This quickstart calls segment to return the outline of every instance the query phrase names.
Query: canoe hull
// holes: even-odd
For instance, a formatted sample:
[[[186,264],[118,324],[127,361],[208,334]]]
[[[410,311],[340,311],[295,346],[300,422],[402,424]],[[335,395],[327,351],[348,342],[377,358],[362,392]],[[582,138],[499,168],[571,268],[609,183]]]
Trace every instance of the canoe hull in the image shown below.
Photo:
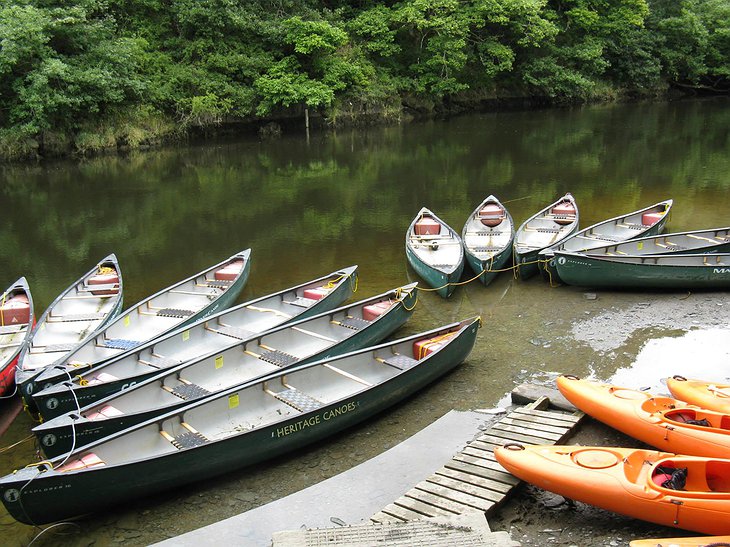
[[[456,287],[455,283],[459,282],[464,268],[463,263],[453,271],[443,271],[435,268],[423,261],[408,245],[406,248],[406,255],[408,262],[418,276],[424,280],[431,288],[436,289],[436,293],[441,297],[446,298],[450,297],[453,293]]]
[[[487,261],[481,260],[469,252],[465,252],[466,261],[471,269],[476,274],[480,274],[478,279],[484,286],[488,286],[502,270],[510,266],[512,257],[511,249],[505,249],[500,253],[495,255],[493,260]]]
[[[536,486],[563,496],[621,514],[669,527],[684,529],[706,534],[723,535],[730,533],[730,520],[726,517],[730,509],[730,482],[723,476],[724,484],[719,488],[710,492],[706,481],[703,490],[692,485],[696,470],[714,467],[725,475],[730,468],[730,460],[681,456],[664,452],[626,448],[577,446],[528,446],[518,449],[514,445],[494,449],[497,461],[510,473]],[[686,490],[674,490],[656,485],[651,477],[656,468],[668,463],[688,469]]]
[[[22,277],[4,291],[0,296],[3,305],[8,304],[8,319],[13,315],[17,323],[5,325],[5,310],[0,311],[0,316],[3,320],[0,330],[0,340],[5,347],[0,349],[0,396],[10,395],[15,389],[15,377],[16,369],[22,350],[29,342],[33,328],[36,322],[35,317],[33,299],[26,279]],[[14,297],[25,298],[25,302],[20,304],[25,310],[25,317],[19,318],[19,314],[14,313],[10,302]]]
[[[646,258],[641,262],[618,262],[608,258],[596,257],[589,255],[556,252],[555,263],[559,277],[566,284],[584,287],[598,288],[637,289],[692,289],[713,290],[730,288],[730,262],[687,265],[669,263],[672,259],[676,260],[695,255],[655,255]],[[713,254],[713,258],[730,255]],[[665,264],[658,263],[664,258],[666,256]]]
[[[234,434],[224,439],[154,457],[116,465],[100,466],[81,471],[58,472],[43,466],[23,469],[0,479],[0,495],[8,511],[15,519],[28,524],[39,524],[77,517],[126,501],[133,500],[164,490],[203,480],[271,459],[328,437],[375,415],[419,390],[453,369],[468,356],[475,342],[478,322],[472,321],[446,346],[412,367],[384,382],[311,411],[260,428]],[[159,436],[160,421],[154,421],[129,431],[150,430],[151,434]]]
[[[490,195],[471,213],[464,225],[461,235],[465,251],[465,259],[470,268],[484,286],[488,286],[501,271],[512,265],[512,248],[515,235],[514,222],[507,208],[494,196]],[[489,211],[487,219],[482,217],[482,211]]]

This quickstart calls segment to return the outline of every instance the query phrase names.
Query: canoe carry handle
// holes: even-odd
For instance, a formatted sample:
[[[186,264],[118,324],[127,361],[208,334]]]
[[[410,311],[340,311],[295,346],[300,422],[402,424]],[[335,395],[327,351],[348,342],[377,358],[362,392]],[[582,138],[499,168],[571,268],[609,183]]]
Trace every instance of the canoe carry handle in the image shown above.
[[[563,374],[562,376],[567,379],[572,380],[579,380],[581,379],[577,376],[570,374]]]
[[[514,442],[510,442],[503,445],[503,448],[516,451],[519,450],[525,450],[525,448],[522,444]]]
[[[672,378],[678,381],[686,381],[688,380],[684,377],[680,375],[674,375]]]

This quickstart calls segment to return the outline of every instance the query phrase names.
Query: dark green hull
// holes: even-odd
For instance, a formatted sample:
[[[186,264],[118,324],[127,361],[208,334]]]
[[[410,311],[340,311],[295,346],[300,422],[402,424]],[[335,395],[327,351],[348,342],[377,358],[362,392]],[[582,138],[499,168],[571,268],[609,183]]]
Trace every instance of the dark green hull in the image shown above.
[[[478,279],[484,286],[488,286],[501,271],[511,265],[512,255],[512,245],[495,255],[493,261],[483,261],[467,251],[465,254],[466,261],[471,269],[475,274],[480,274]]]
[[[223,439],[145,459],[95,467],[86,470],[61,472],[50,469],[45,465],[22,469],[0,479],[0,494],[8,511],[16,520],[29,524],[41,524],[82,516],[120,503],[132,501],[168,489],[203,480],[244,467],[259,463],[319,441],[367,419],[409,396],[450,371],[467,358],[474,345],[478,326],[478,319],[464,322],[459,333],[445,346],[394,377],[311,411],[249,431],[235,433]],[[101,442],[123,442],[125,435],[160,437],[159,432],[172,420],[183,419],[179,414],[192,411],[189,407],[183,411],[143,424]],[[64,459],[59,458],[50,463],[58,466]],[[235,396],[235,392],[225,392],[221,397]],[[402,339],[408,343],[419,336]],[[201,402],[191,406],[196,407],[211,403]],[[316,363],[299,368],[314,368]],[[93,450],[98,443],[87,448]]]
[[[567,284],[595,288],[644,289],[693,289],[718,290],[730,288],[730,255],[714,254],[706,256],[700,255],[686,255],[682,256],[666,255],[626,259],[634,262],[611,260],[605,258],[557,252],[556,257],[556,266],[561,279]],[[681,258],[701,257],[695,265],[681,264]],[[709,263],[704,264],[705,257]]]
[[[236,255],[244,258],[244,264],[243,269],[233,283],[221,294],[204,307],[177,323],[147,339],[138,343],[128,351],[122,351],[105,359],[87,363],[71,365],[63,364],[50,367],[46,369],[40,374],[26,384],[26,392],[33,395],[41,390],[83,374],[108,361],[119,356],[123,353],[135,351],[136,348],[145,343],[175,331],[226,309],[236,300],[247,282],[251,270],[250,249]],[[194,279],[205,272],[201,272],[173,286],[159,292],[131,308],[133,310],[169,291],[172,288]],[[102,337],[105,331],[103,331],[92,339],[88,340],[85,344],[97,343],[97,338]],[[33,407],[29,406],[30,412],[38,412],[38,408],[33,401]],[[124,318],[118,318],[106,327],[108,329]],[[226,261],[205,271],[211,271],[226,262]],[[122,315],[128,315],[129,311]]]
[[[456,287],[455,283],[459,283],[463,270],[463,263],[453,271],[447,272],[439,270],[424,262],[407,246],[406,251],[407,260],[415,272],[432,288],[436,289],[437,294],[444,298],[448,298],[454,291]]]
[[[93,401],[79,412],[74,406],[63,415],[47,421],[33,429],[46,456],[52,458],[70,451],[74,446],[77,448],[150,419],[186,406],[196,401],[215,396],[215,394],[207,394],[183,400],[175,404],[161,405],[154,409],[142,412],[128,413],[98,421],[92,421],[82,417],[93,411],[91,407],[98,409],[106,405],[114,405],[115,395]],[[417,299],[416,288],[406,296],[402,302],[375,321],[361,329],[351,336],[291,365],[292,367],[343,354],[379,343],[407,322],[412,315]],[[186,364],[160,374],[149,375],[135,386],[134,390],[143,394],[143,390],[150,391],[150,398],[155,397],[151,392],[171,383],[166,380],[183,374]],[[307,330],[307,325],[323,315],[329,317],[339,310],[333,310],[309,319],[295,322],[288,326],[268,331],[269,334],[295,327],[301,329]],[[70,389],[64,398],[64,407],[75,405]],[[241,378],[241,384],[253,381],[256,376]],[[352,305],[339,309],[353,309]],[[131,392],[119,393],[120,397]],[[362,306],[366,305],[369,301],[363,301]]]

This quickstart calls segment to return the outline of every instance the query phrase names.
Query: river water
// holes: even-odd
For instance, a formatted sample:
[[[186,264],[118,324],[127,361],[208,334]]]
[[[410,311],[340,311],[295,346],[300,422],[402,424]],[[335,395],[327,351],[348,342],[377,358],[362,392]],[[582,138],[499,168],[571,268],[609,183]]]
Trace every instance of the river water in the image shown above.
[[[279,290],[352,264],[360,265],[357,300],[416,280],[404,257],[404,231],[421,206],[427,206],[459,231],[468,215],[485,196],[495,194],[508,208],[517,224],[569,190],[579,201],[581,227],[673,197],[668,232],[730,225],[730,101],[724,99],[474,114],[450,119],[383,128],[316,133],[307,138],[296,130],[270,142],[247,137],[113,157],[0,168],[4,223],[0,227],[1,287],[26,275],[39,313],[74,279],[111,251],[120,258],[127,306],[248,246],[252,249],[252,272],[240,301]],[[423,291],[413,317],[399,334],[408,334],[479,314],[484,322],[471,357],[450,375],[376,418],[328,441],[254,468],[233,471],[215,480],[176,489],[42,533],[34,545],[144,545],[179,534],[259,506],[341,472],[397,444],[452,409],[464,410],[505,405],[510,389],[525,381],[549,383],[560,372],[662,388],[659,378],[678,372],[692,377],[699,362],[714,376],[730,376],[730,298],[727,293],[633,293],[550,286],[538,276],[523,283],[505,272],[488,288],[472,283],[457,289],[449,301]],[[1,508],[0,529],[4,545],[26,545],[41,531],[16,522]],[[6,473],[37,459],[30,440],[2,454],[0,472]],[[3,447],[27,437],[33,423],[22,414],[0,441]]]

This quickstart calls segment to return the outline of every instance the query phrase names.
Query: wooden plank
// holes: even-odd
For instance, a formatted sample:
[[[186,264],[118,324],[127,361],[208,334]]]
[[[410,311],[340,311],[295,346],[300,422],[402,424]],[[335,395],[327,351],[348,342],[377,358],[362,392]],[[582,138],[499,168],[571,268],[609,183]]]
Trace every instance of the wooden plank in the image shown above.
[[[563,425],[552,425],[545,423],[545,421],[514,419],[508,416],[501,419],[496,425],[503,425],[517,427],[527,430],[535,430],[555,433],[564,434],[566,429]]]
[[[495,470],[502,471],[506,471],[494,458],[490,459],[483,457],[476,457],[473,455],[466,452],[463,452],[453,457],[455,458],[452,459],[462,462],[468,463],[482,467]]]
[[[418,520],[424,517],[421,514],[400,506],[393,503],[386,506],[381,512],[404,521]]]
[[[461,512],[457,510],[453,511],[424,502],[420,499],[404,495],[397,499],[394,504],[412,511],[419,513],[425,517],[446,516],[452,516]]]
[[[464,505],[443,497],[415,488],[412,488],[406,495],[395,502],[396,504],[400,504],[404,497],[416,501],[433,506],[438,507],[449,512],[449,515],[462,514],[465,509]]]
[[[401,523],[405,521],[392,515],[380,511],[374,515],[370,517],[370,521],[376,523]]]
[[[488,435],[479,436],[479,441],[486,442],[497,443],[502,445],[508,442],[515,442],[534,445],[547,444],[555,444],[552,439],[536,435],[531,435],[508,432],[504,432],[497,430],[490,430]]]
[[[481,487],[475,484],[439,474],[434,474],[427,478],[427,482],[433,483],[446,488],[467,494],[492,502],[498,502],[504,497],[503,493]]]
[[[515,434],[525,434],[531,436],[538,437],[555,441],[563,437],[565,432],[556,433],[545,430],[527,429],[506,424],[497,423],[488,431],[494,435],[505,436]]]
[[[470,446],[467,446],[462,452],[462,454],[467,454],[475,458],[490,461],[496,461],[492,451],[482,450],[478,448]]]
[[[508,492],[516,485],[488,478],[483,478],[477,475],[469,474],[450,468],[444,467],[437,471],[436,474],[440,475],[464,482],[469,484],[473,484],[481,488],[496,492],[503,494]]]
[[[476,449],[485,451],[491,453],[493,453],[494,448],[498,447],[503,445],[505,441],[499,442],[494,442],[484,441],[480,439],[477,439],[470,442],[467,446]]]
[[[561,419],[557,419],[541,416],[536,416],[523,413],[514,412],[501,419],[500,421],[508,419],[514,420],[518,420],[522,422],[527,422],[536,424],[538,426],[544,424],[550,426],[554,426],[564,428],[568,427],[571,428],[575,426],[576,422],[572,421],[568,421]]]
[[[426,481],[418,484],[415,488],[462,504],[483,511],[485,511],[494,505],[494,501],[487,500],[448,488]]]
[[[527,415],[538,416],[575,423],[579,422],[584,416],[583,412],[570,414],[558,412],[543,411],[532,409],[518,408],[510,413],[524,414]]]
[[[445,465],[445,467],[438,471],[440,473],[444,470],[454,470],[454,471],[468,474],[474,477],[486,479],[504,483],[511,486],[519,484],[520,480],[504,470],[495,470],[453,459]]]

